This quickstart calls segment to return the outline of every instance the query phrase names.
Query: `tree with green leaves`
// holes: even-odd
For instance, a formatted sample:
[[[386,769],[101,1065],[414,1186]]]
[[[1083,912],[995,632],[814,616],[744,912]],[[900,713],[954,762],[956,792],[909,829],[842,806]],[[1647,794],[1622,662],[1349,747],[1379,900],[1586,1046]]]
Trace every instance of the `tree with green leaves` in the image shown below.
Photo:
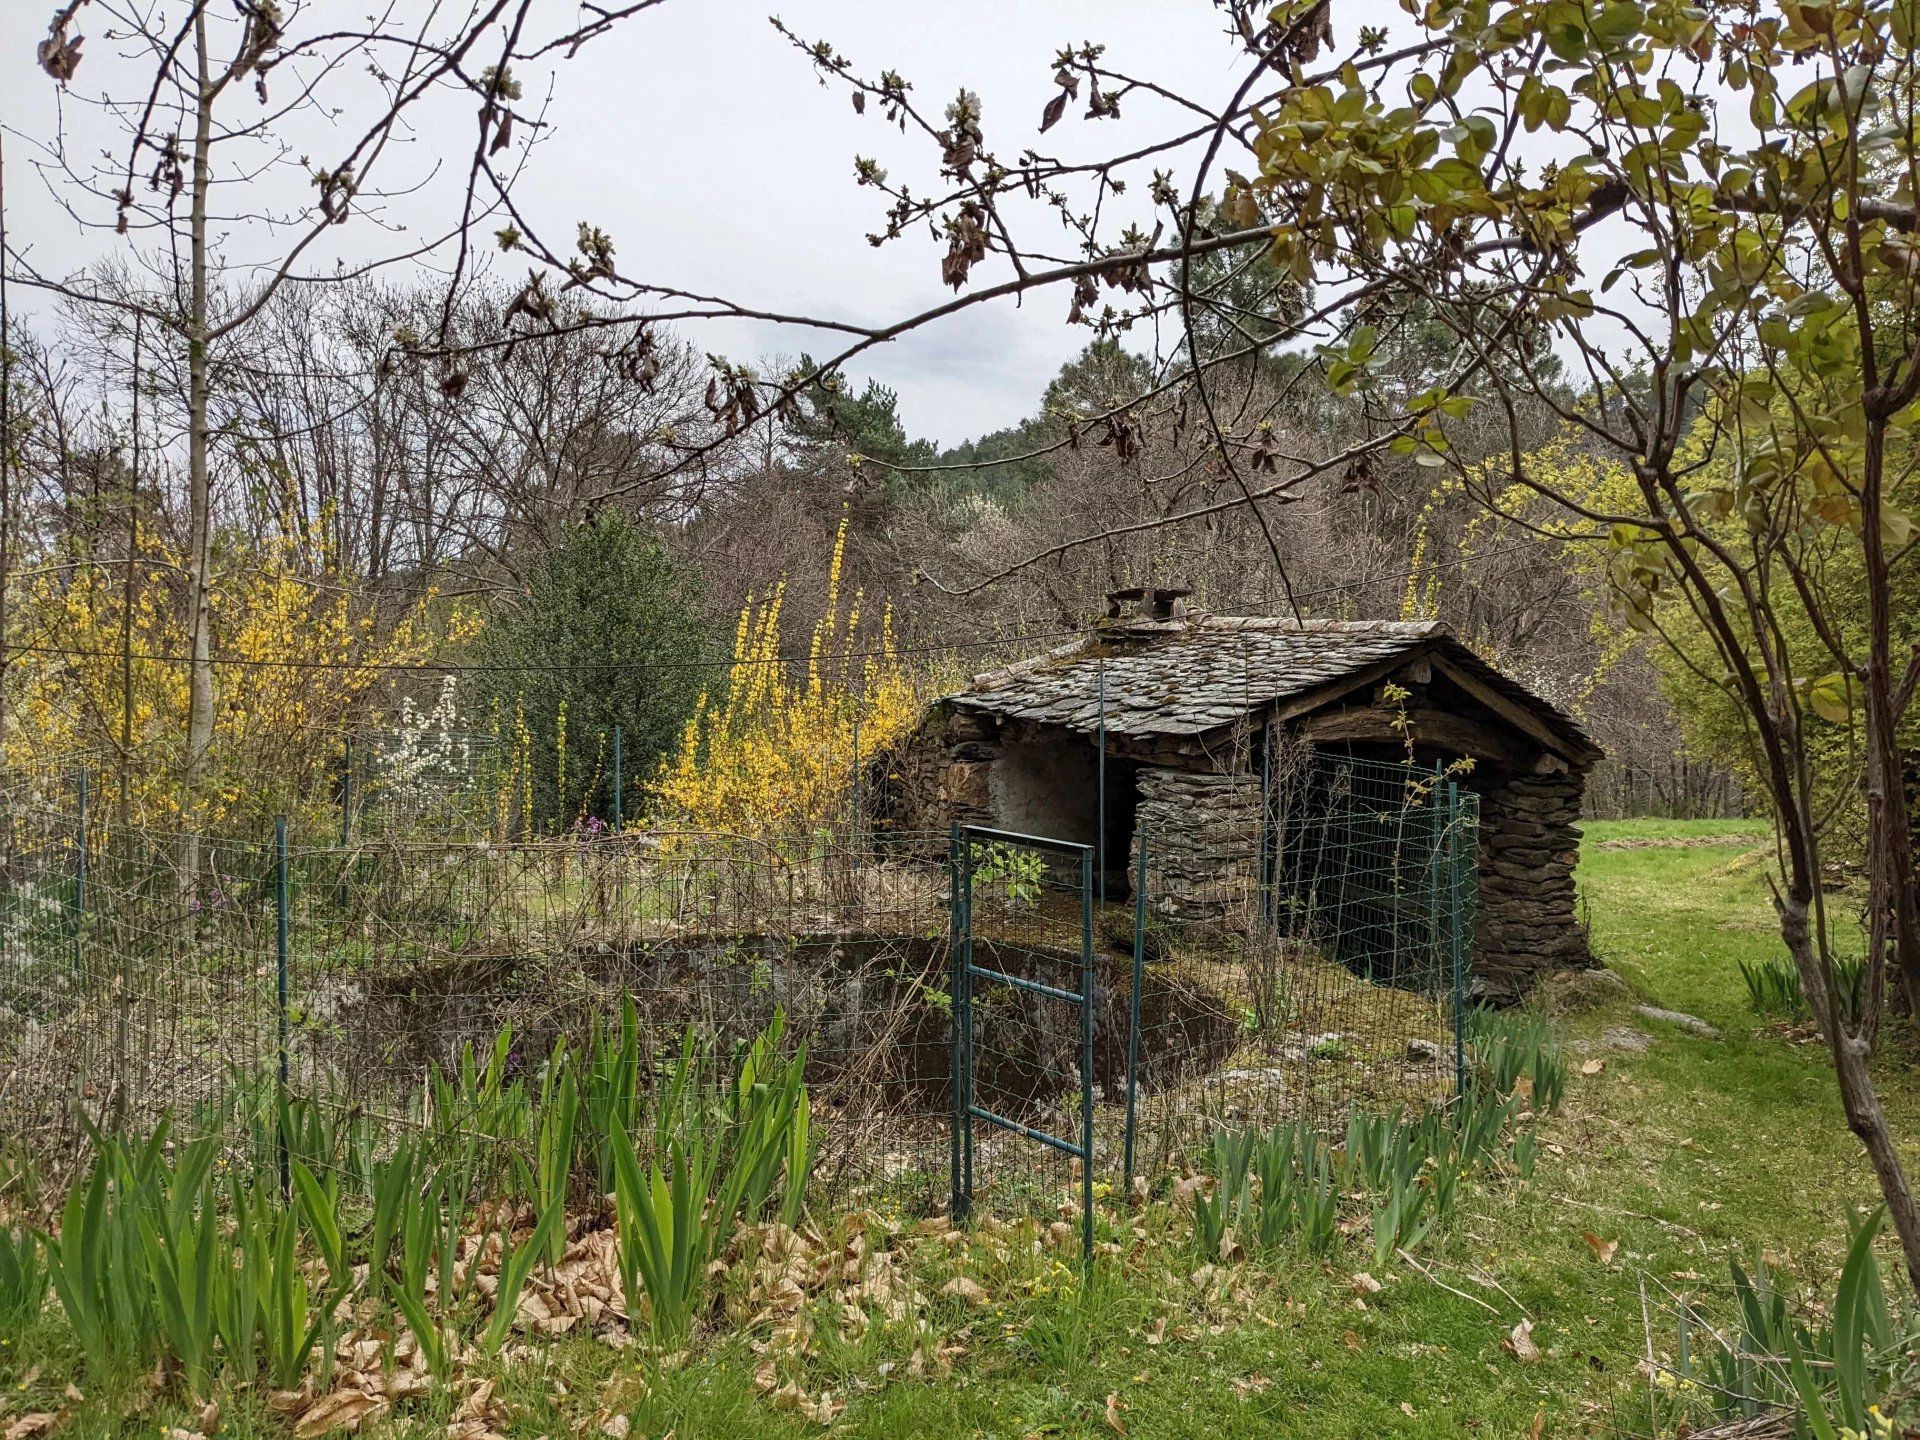
[[[556,546],[529,565],[524,589],[503,601],[488,619],[477,641],[476,697],[483,712],[499,717],[503,737],[525,726],[533,786],[532,824],[543,831],[564,830],[591,818],[608,823],[614,816],[614,728],[620,727],[624,815],[635,815],[642,784],[675,746],[706,684],[725,675],[724,666],[708,671],[708,631],[701,588],[693,572],[670,557],[659,541],[620,513],[608,511],[565,533]]]

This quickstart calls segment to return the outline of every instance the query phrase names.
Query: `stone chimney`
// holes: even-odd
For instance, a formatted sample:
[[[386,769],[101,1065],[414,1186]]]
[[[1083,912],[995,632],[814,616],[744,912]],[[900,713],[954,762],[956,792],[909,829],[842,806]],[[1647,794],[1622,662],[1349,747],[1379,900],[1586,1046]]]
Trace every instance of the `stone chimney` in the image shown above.
[[[1171,621],[1183,618],[1186,613],[1185,598],[1191,594],[1190,586],[1136,586],[1107,593],[1106,617],[1109,621],[1124,620]]]

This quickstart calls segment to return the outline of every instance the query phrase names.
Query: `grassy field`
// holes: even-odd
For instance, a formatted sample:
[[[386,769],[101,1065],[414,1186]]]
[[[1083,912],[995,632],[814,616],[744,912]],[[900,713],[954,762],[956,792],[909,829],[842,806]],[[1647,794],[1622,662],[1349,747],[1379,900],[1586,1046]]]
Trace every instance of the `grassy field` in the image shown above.
[[[1353,1236],[1333,1258],[1202,1268],[1190,1250],[1186,1212],[1163,1202],[1110,1214],[1112,1250],[1083,1287],[1067,1243],[1034,1243],[1026,1233],[923,1234],[904,1222],[894,1240],[902,1286],[925,1302],[914,1320],[889,1321],[880,1302],[855,1323],[838,1298],[812,1297],[757,1320],[752,1286],[734,1297],[750,1323],[663,1365],[585,1338],[558,1340],[498,1370],[493,1409],[463,1430],[455,1394],[368,1419],[363,1435],[546,1436],[579,1433],[635,1437],[916,1436],[1569,1436],[1649,1432],[1649,1382],[1638,1361],[1673,1350],[1672,1294],[1709,1298],[1725,1284],[1727,1256],[1763,1251],[1817,1291],[1830,1291],[1851,1211],[1871,1204],[1873,1184],[1843,1126],[1821,1048],[1749,1013],[1736,963],[1777,949],[1765,887],[1766,830],[1743,823],[1625,822],[1589,825],[1578,878],[1595,948],[1633,992],[1560,1019],[1575,1072],[1564,1108],[1540,1123],[1544,1152],[1532,1179],[1480,1182],[1418,1259],[1376,1274],[1364,1236]],[[52,1323],[0,1343],[0,1435],[14,1415],[65,1408],[64,1434],[205,1432],[194,1409],[156,1401],[126,1419],[127,1394],[62,1398],[71,1359]],[[286,1434],[263,1392],[236,1391],[222,1403],[221,1434]],[[1724,1033],[1714,1040],[1635,1014],[1639,1000],[1701,1015]],[[1882,1067],[1890,1111],[1911,1117],[1920,1090],[1908,1065]],[[855,1236],[846,1230],[826,1237],[837,1255]]]

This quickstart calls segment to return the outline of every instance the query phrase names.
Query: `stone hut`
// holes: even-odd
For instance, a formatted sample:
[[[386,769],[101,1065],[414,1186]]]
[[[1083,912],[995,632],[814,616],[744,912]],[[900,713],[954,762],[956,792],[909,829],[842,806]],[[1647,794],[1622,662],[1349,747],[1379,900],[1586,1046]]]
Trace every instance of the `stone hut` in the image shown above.
[[[1148,833],[1149,886],[1158,903],[1197,912],[1213,898],[1248,891],[1277,756],[1311,749],[1367,758],[1434,764],[1472,757],[1461,783],[1481,798],[1473,989],[1482,999],[1516,1000],[1545,972],[1593,964],[1576,921],[1572,875],[1585,777],[1602,753],[1567,715],[1482,660],[1438,622],[1296,621],[1188,613],[1180,589],[1137,589],[1110,595],[1108,618],[1087,635],[1048,654],[975,677],[968,689],[937,702],[903,752],[891,758],[884,804],[902,828],[943,830],[956,821],[1092,844],[1105,856],[1109,897],[1127,894],[1133,838]],[[1103,695],[1106,744],[1103,836],[1099,747]]]

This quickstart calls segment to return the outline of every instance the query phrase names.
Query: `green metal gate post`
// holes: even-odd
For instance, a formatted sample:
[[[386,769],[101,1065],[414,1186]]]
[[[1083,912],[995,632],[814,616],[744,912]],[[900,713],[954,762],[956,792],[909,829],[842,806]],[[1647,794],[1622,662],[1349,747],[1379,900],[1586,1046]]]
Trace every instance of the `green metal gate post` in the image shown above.
[[[1098,669],[1097,768],[1097,812],[1096,851],[1099,875],[1099,900],[1103,912],[1106,904],[1107,845],[1106,772],[1107,745],[1106,710],[1105,704],[1106,684],[1104,658]]]
[[[84,965],[84,938],[86,914],[89,774],[87,766],[79,768],[77,797],[78,803],[76,848],[74,870],[74,961],[76,972]]]
[[[1134,928],[1129,1020],[1126,1107],[1124,1145],[1124,1182],[1127,1195],[1131,1197],[1135,1162],[1136,1118],[1140,1032],[1141,995],[1144,978],[1144,936],[1146,917],[1147,833],[1142,829],[1138,834],[1139,853],[1136,863]]]
[[[962,938],[958,1018],[961,1052],[961,1075],[964,1091],[961,1163],[962,1167],[962,1205],[956,1218],[964,1218],[970,1209],[974,1191],[973,1076],[972,975],[974,959],[972,903],[974,878],[973,845],[963,832],[961,850]]]
[[[963,954],[964,936],[960,866],[961,829],[957,822],[951,826],[949,864],[950,953],[949,1009],[950,1019],[950,1150],[951,1175],[950,1214],[957,1221],[963,1212],[961,1151],[965,1098],[962,1086],[960,1033],[963,974],[965,965]]]
[[[974,1123],[979,1120],[1080,1161],[1084,1259],[1090,1263],[1093,1255],[1094,1061],[1094,846],[972,826],[955,826],[953,842],[957,860],[953,989],[952,1069],[954,1080],[952,1162],[955,1178],[951,1211],[956,1221],[965,1218],[973,1199]],[[1080,1008],[1080,1081],[1082,1113],[1078,1137],[1047,1132],[977,1104],[974,1090],[972,1000],[976,979]],[[1081,892],[1080,987],[1077,991],[1010,972],[999,958],[985,968],[976,963],[972,901],[975,844],[1068,852],[1077,857]]]
[[[1466,986],[1462,902],[1466,858],[1461,841],[1461,797],[1458,782],[1450,779],[1447,784],[1449,879],[1449,932],[1454,1028],[1456,1094],[1464,1096],[1466,1089],[1465,1035]]]
[[[1083,1118],[1081,1163],[1082,1169],[1083,1263],[1090,1269],[1094,1251],[1093,1194],[1094,1122],[1093,1095],[1094,1032],[1092,1011],[1095,979],[1093,951],[1094,899],[1092,881],[1093,851],[1082,851],[1082,962],[1081,1009],[1082,1046],[1081,1069]]]
[[[289,890],[286,817],[282,815],[275,819],[276,985],[277,1080],[276,1132],[279,1174],[283,1197],[290,1192],[290,1171],[286,1125],[286,1103],[289,1078],[288,1031],[289,977]]]

